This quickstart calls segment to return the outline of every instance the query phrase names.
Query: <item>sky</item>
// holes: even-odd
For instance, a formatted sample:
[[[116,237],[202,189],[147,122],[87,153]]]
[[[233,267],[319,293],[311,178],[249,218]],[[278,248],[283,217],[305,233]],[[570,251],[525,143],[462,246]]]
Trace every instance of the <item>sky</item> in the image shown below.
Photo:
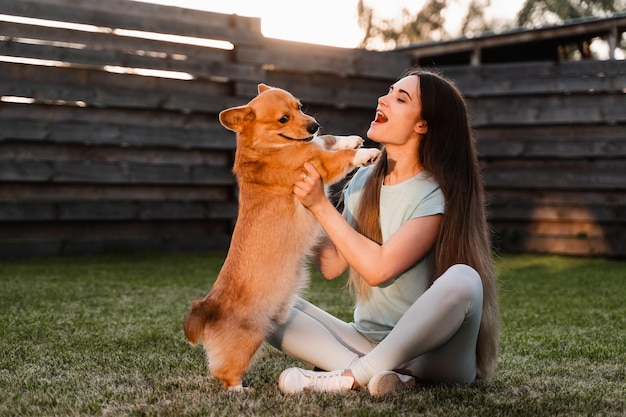
[[[356,47],[362,39],[363,34],[357,23],[357,0],[316,0],[312,2],[297,2],[291,0],[135,0],[210,11],[221,13],[255,17],[261,18],[262,32],[265,37],[350,48]],[[367,4],[374,8],[375,14],[383,19],[398,16],[403,7],[417,12],[426,0],[368,0]],[[488,18],[499,18],[512,20],[525,0],[491,0],[491,7],[485,11]],[[451,33],[457,33],[461,20],[467,9],[468,0],[449,0],[449,14],[446,18],[446,29]]]

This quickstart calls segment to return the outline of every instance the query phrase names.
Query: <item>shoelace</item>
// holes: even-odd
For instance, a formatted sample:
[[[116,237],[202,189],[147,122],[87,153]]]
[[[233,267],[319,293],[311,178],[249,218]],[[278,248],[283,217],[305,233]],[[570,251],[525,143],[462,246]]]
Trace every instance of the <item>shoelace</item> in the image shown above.
[[[340,391],[342,388],[342,377],[343,379],[342,370],[337,372],[325,373],[319,373],[309,374],[308,376],[310,383],[310,389],[317,391]]]

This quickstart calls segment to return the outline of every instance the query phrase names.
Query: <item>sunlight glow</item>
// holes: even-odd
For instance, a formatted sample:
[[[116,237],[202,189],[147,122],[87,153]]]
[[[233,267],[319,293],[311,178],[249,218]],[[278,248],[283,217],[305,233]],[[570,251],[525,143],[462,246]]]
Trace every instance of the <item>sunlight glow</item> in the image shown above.
[[[82,24],[63,22],[43,19],[22,17],[9,15],[0,14],[0,21],[3,21],[17,23],[40,26],[59,28],[71,29],[90,32],[110,32],[110,29],[98,27],[93,25]]]
[[[103,67],[105,71],[113,73],[138,75],[155,77],[162,78],[166,78],[182,80],[191,80],[195,78],[191,74],[184,72],[172,71],[160,70],[141,68],[133,68],[117,66],[107,66],[109,65]]]
[[[234,46],[231,42],[212,39],[198,38],[185,36],[165,34],[133,30],[119,29],[114,29],[113,33],[117,35],[122,36],[156,40],[173,42],[199,46],[209,47],[228,50],[234,49]]]
[[[0,62],[14,63],[32,65],[48,66],[57,67],[70,67],[71,65],[65,62],[53,60],[35,59],[31,58],[19,57],[0,55]]]
[[[19,104],[31,104],[37,101],[33,98],[28,97],[10,96],[1,96],[0,98],[0,102],[14,103]]]

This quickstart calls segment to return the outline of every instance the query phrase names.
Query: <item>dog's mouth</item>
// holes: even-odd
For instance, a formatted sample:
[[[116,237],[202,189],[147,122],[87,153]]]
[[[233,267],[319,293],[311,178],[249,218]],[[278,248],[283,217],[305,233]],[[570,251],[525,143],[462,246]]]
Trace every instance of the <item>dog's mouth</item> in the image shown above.
[[[278,135],[288,140],[302,142],[309,142],[313,140],[314,136],[310,136],[305,138],[293,138],[281,133],[278,134]]]

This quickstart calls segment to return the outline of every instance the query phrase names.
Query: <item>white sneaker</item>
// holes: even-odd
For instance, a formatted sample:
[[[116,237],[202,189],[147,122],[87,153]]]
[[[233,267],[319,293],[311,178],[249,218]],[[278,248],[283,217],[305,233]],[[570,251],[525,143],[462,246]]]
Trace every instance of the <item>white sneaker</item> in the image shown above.
[[[343,376],[343,370],[328,372],[319,372],[301,369],[296,367],[284,370],[279,377],[279,388],[284,393],[291,394],[305,391],[328,392],[343,392],[351,390],[354,383],[354,378],[350,376]]]
[[[408,375],[404,375],[393,371],[382,371],[371,378],[367,386],[371,395],[379,397],[410,389],[414,387],[416,383],[414,377]]]

